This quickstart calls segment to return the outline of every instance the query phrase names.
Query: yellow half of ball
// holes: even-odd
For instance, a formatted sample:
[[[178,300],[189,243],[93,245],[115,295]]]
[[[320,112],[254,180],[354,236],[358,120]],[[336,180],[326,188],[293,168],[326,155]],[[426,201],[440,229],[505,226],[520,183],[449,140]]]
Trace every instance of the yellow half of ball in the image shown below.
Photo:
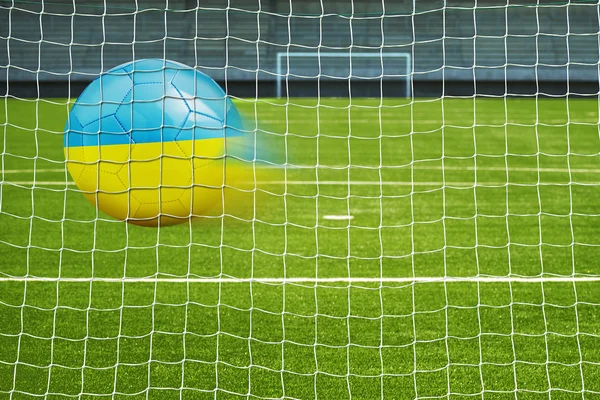
[[[223,213],[224,195],[225,188],[237,187],[243,189],[252,178],[252,169],[239,160],[225,157],[225,141],[221,138],[209,139],[95,146],[64,147],[68,169],[75,183],[89,201],[103,212],[111,216],[134,224],[146,226],[171,225],[181,223],[197,216],[219,215]],[[227,145],[236,146],[228,140]]]

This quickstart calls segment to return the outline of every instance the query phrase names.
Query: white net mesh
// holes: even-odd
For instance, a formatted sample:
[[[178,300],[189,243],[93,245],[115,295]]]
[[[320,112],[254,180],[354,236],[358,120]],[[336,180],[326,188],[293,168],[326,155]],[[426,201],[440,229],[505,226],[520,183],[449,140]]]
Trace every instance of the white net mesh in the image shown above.
[[[375,398],[600,399],[600,259],[599,8],[597,2],[495,1],[231,1],[0,1],[0,389],[0,399],[49,398]],[[148,228],[125,223],[100,212],[86,200],[66,168],[63,138],[68,111],[91,79],[122,63],[147,58],[170,59],[193,67],[217,80],[244,116],[257,153],[267,146],[272,158],[253,157],[250,189],[231,188],[237,208],[170,227]]]

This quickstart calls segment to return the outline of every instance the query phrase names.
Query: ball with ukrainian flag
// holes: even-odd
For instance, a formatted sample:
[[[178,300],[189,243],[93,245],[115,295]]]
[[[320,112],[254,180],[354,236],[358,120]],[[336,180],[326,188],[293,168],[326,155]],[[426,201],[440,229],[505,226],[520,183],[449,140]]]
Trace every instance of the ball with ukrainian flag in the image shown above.
[[[244,177],[243,168],[238,162],[247,158],[242,118],[234,105],[217,83],[205,74],[183,64],[159,59],[146,59],[120,65],[97,77],[84,91],[71,109],[65,130],[64,148],[68,169],[75,183],[87,199],[101,211],[111,216],[134,224],[146,226],[171,225],[187,221],[192,218],[222,211],[223,188]]]

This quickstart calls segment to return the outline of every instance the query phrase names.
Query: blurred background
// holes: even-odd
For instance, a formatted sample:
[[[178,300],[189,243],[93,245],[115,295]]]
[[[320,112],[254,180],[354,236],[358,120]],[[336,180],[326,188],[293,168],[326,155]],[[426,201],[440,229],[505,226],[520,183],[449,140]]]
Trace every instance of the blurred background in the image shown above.
[[[83,0],[75,3],[70,0],[36,1],[0,0],[0,94],[21,97],[76,97],[95,76],[119,64],[136,59],[162,57],[195,66],[215,79],[232,95],[244,97],[303,96],[339,96],[378,97],[465,95],[594,95],[598,93],[598,6],[594,1],[548,1],[448,0],[414,1],[331,0],[294,2],[279,0],[165,0],[119,1]]]

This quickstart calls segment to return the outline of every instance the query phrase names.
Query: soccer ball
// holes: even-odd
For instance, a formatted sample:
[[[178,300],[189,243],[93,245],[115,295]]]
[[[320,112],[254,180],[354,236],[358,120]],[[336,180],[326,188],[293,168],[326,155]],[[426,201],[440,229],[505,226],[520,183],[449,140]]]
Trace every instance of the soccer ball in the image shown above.
[[[146,226],[171,225],[186,221],[196,216],[219,214],[222,210],[223,188],[245,179],[244,162],[252,159],[247,150],[242,119],[237,109],[218,84],[209,77],[183,64],[159,59],[146,59],[120,65],[99,76],[84,91],[72,107],[65,127],[64,148],[68,169],[75,183],[87,199],[101,211],[111,216],[134,224]]]

